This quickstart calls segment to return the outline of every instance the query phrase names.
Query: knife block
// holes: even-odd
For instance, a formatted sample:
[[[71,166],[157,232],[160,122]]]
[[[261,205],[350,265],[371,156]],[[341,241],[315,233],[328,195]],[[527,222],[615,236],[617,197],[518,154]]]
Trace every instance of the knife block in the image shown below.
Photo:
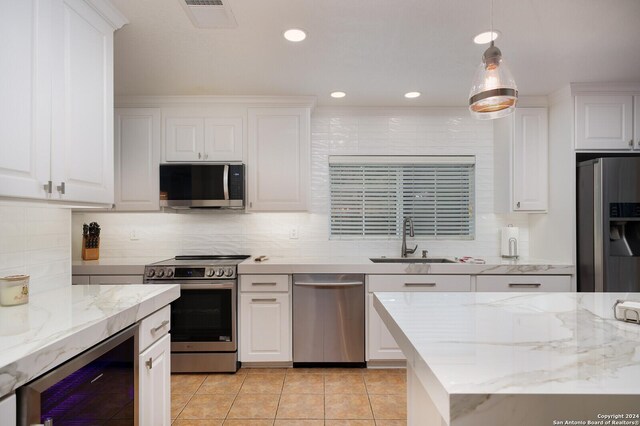
[[[82,259],[85,260],[98,260],[99,258],[99,249],[100,241],[98,236],[98,242],[97,247],[93,248],[87,248],[88,239],[83,236],[82,245]]]

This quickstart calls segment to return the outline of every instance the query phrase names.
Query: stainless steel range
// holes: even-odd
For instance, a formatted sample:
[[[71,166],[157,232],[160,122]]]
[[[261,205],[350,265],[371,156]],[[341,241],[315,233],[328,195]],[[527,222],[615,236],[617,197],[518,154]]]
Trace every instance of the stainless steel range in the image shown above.
[[[250,256],[239,255],[235,256],[177,256],[171,259],[145,266],[145,283],[154,284],[181,284],[181,297],[171,304],[171,372],[236,372],[238,367],[237,344],[237,265]]]

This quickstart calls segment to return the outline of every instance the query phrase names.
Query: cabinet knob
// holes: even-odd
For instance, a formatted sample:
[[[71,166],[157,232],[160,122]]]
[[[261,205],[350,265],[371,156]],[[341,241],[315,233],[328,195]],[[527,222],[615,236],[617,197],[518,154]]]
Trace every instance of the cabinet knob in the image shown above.
[[[517,202],[516,207],[519,208],[520,208],[521,204],[520,202]]]
[[[200,152],[198,154],[198,159],[201,159],[202,156]]]
[[[149,358],[145,363],[145,365],[146,365],[148,369],[152,369],[153,367],[153,358]]]

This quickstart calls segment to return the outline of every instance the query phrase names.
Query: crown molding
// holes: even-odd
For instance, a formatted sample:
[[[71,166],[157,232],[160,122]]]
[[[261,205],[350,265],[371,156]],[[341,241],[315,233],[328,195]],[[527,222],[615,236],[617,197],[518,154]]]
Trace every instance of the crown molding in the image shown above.
[[[89,5],[100,14],[103,19],[104,19],[116,30],[121,28],[125,25],[129,23],[128,19],[108,0],[85,0],[88,5]]]
[[[296,107],[303,107],[314,108],[316,104],[316,96],[229,96],[207,95],[195,95],[193,96],[115,96],[115,107],[159,107],[182,106],[191,106],[195,105],[204,106],[226,105],[261,106]]]

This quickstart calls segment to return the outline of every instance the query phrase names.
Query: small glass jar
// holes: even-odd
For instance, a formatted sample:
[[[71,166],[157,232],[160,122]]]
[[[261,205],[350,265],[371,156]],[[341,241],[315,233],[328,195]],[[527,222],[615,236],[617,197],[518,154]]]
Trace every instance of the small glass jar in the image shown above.
[[[21,305],[29,302],[29,275],[15,275],[0,278],[0,305],[5,306]]]

